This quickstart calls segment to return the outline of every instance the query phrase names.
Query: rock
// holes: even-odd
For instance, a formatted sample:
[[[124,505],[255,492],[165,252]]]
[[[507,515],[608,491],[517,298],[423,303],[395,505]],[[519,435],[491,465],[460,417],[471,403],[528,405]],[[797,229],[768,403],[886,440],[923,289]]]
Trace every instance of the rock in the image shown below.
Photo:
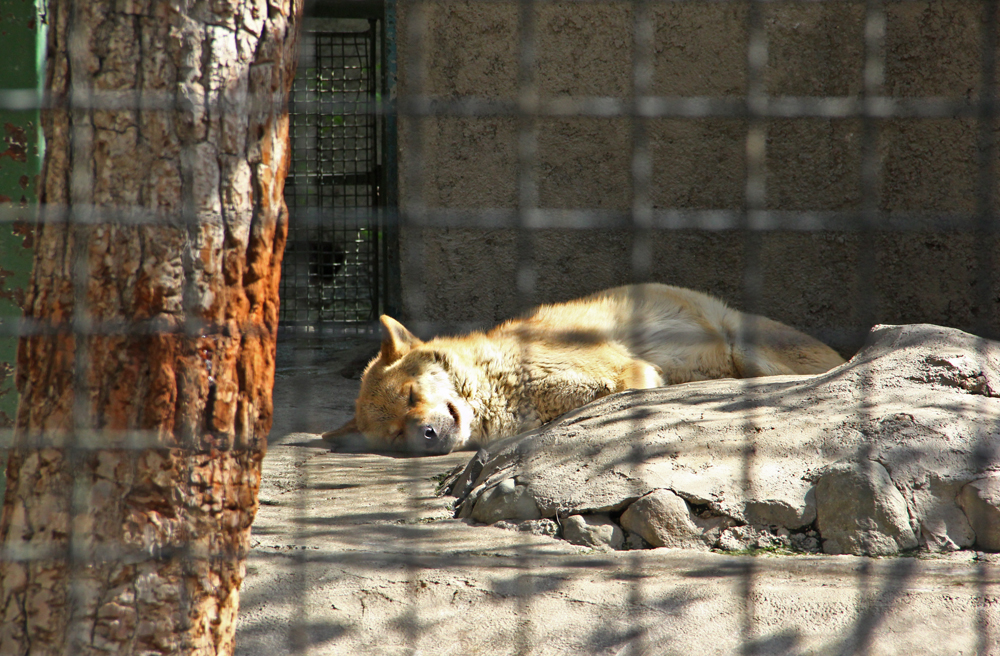
[[[644,496],[632,503],[621,516],[621,524],[626,529],[641,536],[646,542],[655,547],[685,548],[707,550],[710,545],[704,536],[704,532],[695,522],[688,504],[680,497],[669,490],[659,489]]]
[[[537,519],[518,522],[513,522],[506,520],[502,520],[493,524],[496,527],[534,535],[542,535],[552,537],[556,537],[559,533],[559,526],[554,520],[548,519]]]
[[[936,476],[929,476],[926,484],[914,488],[911,493],[911,501],[913,508],[911,515],[919,518],[919,537],[922,547],[931,552],[950,552],[970,547],[975,543],[976,535],[967,516],[970,512],[956,505],[955,500],[962,502],[960,491],[965,487],[960,483],[941,479]]]
[[[448,476],[442,483],[442,487],[452,496],[460,498],[465,498],[471,492],[474,482],[481,472],[488,458],[488,452],[484,449],[479,449],[473,457],[464,467],[456,468],[459,473],[452,472]]]
[[[632,390],[600,399],[530,433],[487,446],[469,469],[457,504],[461,517],[489,518],[513,513],[511,500],[501,503],[493,499],[530,497],[541,518],[625,511],[621,527],[655,544],[681,544],[700,549],[736,525],[771,526],[788,530],[793,547],[813,551],[813,540],[831,550],[885,555],[918,546],[936,552],[972,547],[999,551],[992,493],[970,484],[1000,469],[1000,344],[951,329],[928,325],[876,326],[864,348],[846,364],[819,376],[783,376],[746,380],[708,380],[649,390]],[[827,519],[817,523],[820,486],[827,490]],[[816,523],[824,534],[793,538]],[[634,502],[658,490],[656,509],[647,508],[653,501]],[[841,470],[834,463],[871,463],[865,467]],[[522,516],[530,514],[532,505],[519,500]]]
[[[795,530],[812,524],[816,518],[815,500],[812,487],[804,487],[799,489],[801,497],[793,500],[788,498],[775,498],[762,495],[764,498],[748,500],[744,507],[744,514],[747,522],[757,525],[776,525]]]
[[[623,549],[628,550],[637,550],[648,549],[653,546],[644,540],[639,534],[627,531],[624,531],[625,535],[625,539]]]
[[[976,357],[972,354],[960,353],[950,354],[929,354],[923,359],[927,366],[917,379],[942,385],[956,387],[970,393],[991,397],[999,396],[996,377],[987,375],[983,368],[981,357]]]
[[[975,535],[975,546],[982,550],[995,552],[1000,550],[1000,476],[994,475],[975,480],[963,486],[959,496],[959,503],[967,516]]]
[[[713,515],[709,510],[699,515],[693,515],[692,520],[699,528],[702,532],[702,537],[707,544],[712,546],[716,545],[724,530],[737,524],[731,517]]]
[[[808,553],[816,553],[821,551],[821,547],[818,539],[814,536],[799,533],[790,535],[790,541],[793,549]]]
[[[500,520],[522,520],[537,519],[541,517],[538,507],[532,496],[528,494],[524,485],[516,485],[514,479],[510,478],[504,480],[480,496],[476,502],[471,514],[472,519],[484,523],[491,524]]]
[[[716,544],[717,548],[726,551],[744,551],[754,549],[771,549],[782,548],[787,549],[791,548],[792,544],[787,530],[777,529],[773,530],[769,527],[763,526],[741,525],[727,528],[723,530]]]
[[[877,462],[865,461],[858,462],[844,461],[829,466],[820,474],[816,484],[817,528],[823,539],[823,552],[830,554],[844,554],[878,556],[894,555],[917,546],[918,542],[910,525],[906,504],[885,468]]]
[[[624,534],[621,528],[611,520],[608,515],[603,513],[590,515],[572,515],[563,520],[563,538],[573,544],[597,548],[610,548],[616,550],[622,549],[624,542]]]

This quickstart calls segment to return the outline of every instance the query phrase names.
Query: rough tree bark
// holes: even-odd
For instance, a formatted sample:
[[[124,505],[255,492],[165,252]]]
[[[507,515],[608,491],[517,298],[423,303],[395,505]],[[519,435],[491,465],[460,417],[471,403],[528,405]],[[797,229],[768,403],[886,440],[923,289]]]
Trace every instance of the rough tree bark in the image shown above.
[[[25,313],[38,329],[19,344],[17,383],[21,398],[0,527],[0,653],[231,653],[240,585],[270,424],[280,263],[288,223],[282,193],[288,163],[286,99],[294,73],[302,0],[48,0],[47,88],[56,107],[42,116],[47,148],[40,185],[41,217]]]

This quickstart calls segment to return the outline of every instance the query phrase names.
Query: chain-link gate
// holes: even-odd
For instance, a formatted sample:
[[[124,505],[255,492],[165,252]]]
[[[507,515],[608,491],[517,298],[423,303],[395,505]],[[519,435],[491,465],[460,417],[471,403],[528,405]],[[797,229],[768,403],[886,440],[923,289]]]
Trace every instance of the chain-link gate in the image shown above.
[[[385,142],[379,105],[385,85],[380,43],[384,21],[373,19],[312,19],[302,37],[302,56],[289,105],[292,164],[284,187],[290,218],[281,281],[281,323],[284,331],[329,332],[335,327],[365,331],[377,316],[384,301],[384,276],[381,252],[387,239],[380,219],[385,200],[382,160]]]

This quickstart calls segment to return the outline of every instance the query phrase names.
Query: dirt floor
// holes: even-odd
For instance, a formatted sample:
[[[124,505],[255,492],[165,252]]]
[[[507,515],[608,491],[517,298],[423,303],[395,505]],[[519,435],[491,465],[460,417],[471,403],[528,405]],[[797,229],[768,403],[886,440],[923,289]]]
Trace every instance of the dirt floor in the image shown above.
[[[241,601],[236,652],[248,656],[276,656],[295,653],[336,654],[751,654],[1000,654],[1000,565],[994,556],[970,552],[923,558],[872,559],[841,556],[737,556],[664,549],[615,552],[594,551],[555,539],[452,520],[447,498],[435,496],[436,477],[469,460],[470,452],[423,458],[398,458],[362,452],[333,452],[315,434],[344,422],[350,415],[358,383],[339,374],[343,367],[371,346],[355,344],[339,352],[280,347],[275,393],[275,420]]]

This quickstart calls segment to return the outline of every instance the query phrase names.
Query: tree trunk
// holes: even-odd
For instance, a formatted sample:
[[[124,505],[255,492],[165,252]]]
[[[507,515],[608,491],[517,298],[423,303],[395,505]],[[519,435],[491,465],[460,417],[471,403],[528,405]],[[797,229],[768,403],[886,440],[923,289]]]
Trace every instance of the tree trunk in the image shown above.
[[[48,0],[47,88],[55,107],[42,115],[47,149],[40,184],[41,207],[34,266],[25,307],[31,333],[20,341],[17,380],[21,398],[0,527],[0,653],[231,653],[241,580],[271,419],[280,262],[288,225],[282,193],[289,155],[285,103],[294,73],[302,0]]]

